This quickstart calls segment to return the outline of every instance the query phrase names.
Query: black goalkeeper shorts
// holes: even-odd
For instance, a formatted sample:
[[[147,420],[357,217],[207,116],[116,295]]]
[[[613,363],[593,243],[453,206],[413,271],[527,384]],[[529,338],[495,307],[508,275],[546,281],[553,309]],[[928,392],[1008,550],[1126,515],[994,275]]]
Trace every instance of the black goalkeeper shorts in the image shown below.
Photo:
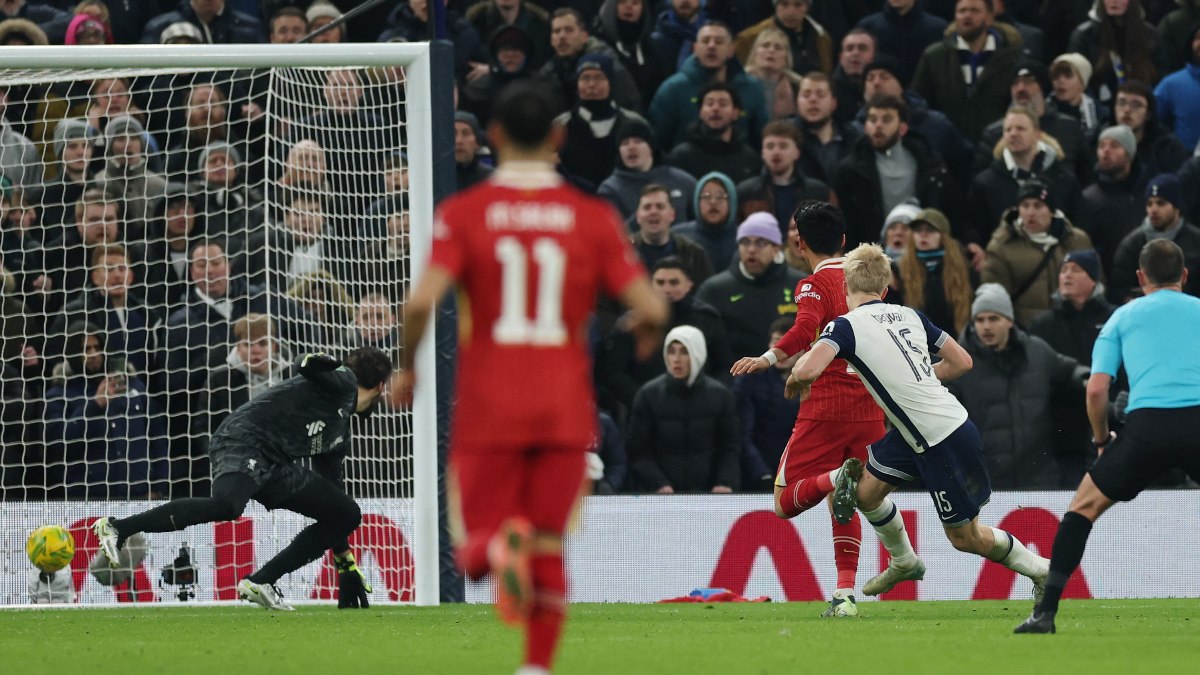
[[[273,509],[312,483],[319,475],[291,459],[277,459],[252,446],[226,442],[211,444],[209,450],[212,478],[214,482],[222,476],[236,473],[251,477],[258,489],[250,496],[268,509]]]

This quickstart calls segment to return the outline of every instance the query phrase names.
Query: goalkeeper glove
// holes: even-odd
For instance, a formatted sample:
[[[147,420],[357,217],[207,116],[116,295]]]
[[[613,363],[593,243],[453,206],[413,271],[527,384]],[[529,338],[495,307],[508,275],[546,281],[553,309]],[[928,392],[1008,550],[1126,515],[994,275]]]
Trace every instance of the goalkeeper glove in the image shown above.
[[[311,353],[305,355],[300,365],[301,368],[319,372],[326,372],[335,370],[342,365],[341,361],[327,354],[321,353]]]
[[[335,555],[334,559],[339,581],[339,591],[338,608],[369,608],[368,594],[373,590],[358,567],[354,555],[350,550],[340,555]]]

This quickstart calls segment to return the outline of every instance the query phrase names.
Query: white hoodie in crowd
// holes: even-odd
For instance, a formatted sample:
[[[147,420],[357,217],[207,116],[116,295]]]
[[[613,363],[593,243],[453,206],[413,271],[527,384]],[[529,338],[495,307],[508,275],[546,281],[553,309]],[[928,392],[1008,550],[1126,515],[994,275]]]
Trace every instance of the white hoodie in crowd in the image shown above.
[[[664,341],[663,352],[664,362],[666,359],[669,345],[673,342],[679,342],[687,349],[691,363],[691,369],[687,383],[690,387],[703,371],[707,360],[707,345],[704,335],[698,328],[688,325],[680,325],[669,331]]]

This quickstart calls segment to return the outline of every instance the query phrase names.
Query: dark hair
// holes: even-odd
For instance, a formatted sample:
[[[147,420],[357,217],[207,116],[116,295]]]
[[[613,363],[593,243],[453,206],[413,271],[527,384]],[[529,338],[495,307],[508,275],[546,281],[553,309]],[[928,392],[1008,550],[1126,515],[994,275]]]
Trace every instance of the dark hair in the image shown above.
[[[700,29],[707,27],[717,27],[722,29],[727,32],[731,40],[734,38],[734,34],[730,26],[726,23],[722,21],[713,19],[708,19],[697,30],[697,36]]]
[[[581,12],[571,7],[560,7],[552,13],[551,20],[568,16],[573,16],[578,27],[585,32],[588,32],[588,26]]]
[[[1147,281],[1158,286],[1176,283],[1182,280],[1185,268],[1185,261],[1182,249],[1170,239],[1156,239],[1145,244],[1138,257],[1139,268],[1145,276]]]
[[[1115,67],[1111,54],[1117,54],[1122,61],[1127,78],[1156,82],[1159,76],[1148,48],[1151,36],[1142,17],[1143,11],[1142,2],[1130,1],[1122,25],[1118,26],[1115,18],[1107,14],[1103,2],[1096,3],[1095,11],[1099,19],[1099,52],[1093,63],[1094,69],[1091,85],[1098,89]]]
[[[848,31],[843,37],[842,43],[844,44],[845,38],[854,35],[864,35],[870,38],[876,49],[878,49],[878,39],[874,33],[867,29],[859,26],[856,26]]]
[[[268,27],[268,32],[273,32],[275,25],[277,19],[290,16],[301,19],[307,28],[308,21],[304,12],[298,8],[293,6],[284,6],[273,13],[269,20]]]
[[[360,347],[350,352],[343,360],[344,365],[356,376],[358,386],[367,389],[373,389],[386,381],[392,372],[393,368],[391,361],[385,353],[375,347]]]
[[[876,95],[869,100],[864,108],[869,113],[870,109],[877,109],[894,110],[902,122],[908,122],[908,107],[905,101],[899,97],[887,95]]]
[[[668,198],[670,197],[670,191],[664,184],[652,182],[644,186],[639,193],[639,198],[656,192],[661,192],[667,194]]]
[[[984,4],[989,14],[994,14],[995,10],[994,0],[981,0]],[[956,7],[964,0],[955,0],[954,6]]]
[[[690,280],[694,280],[692,273],[684,263],[681,258],[675,255],[670,255],[660,259],[654,264],[650,275],[653,276],[653,272],[663,269],[676,269],[680,271]]]
[[[799,235],[813,252],[824,255],[834,255],[841,251],[846,228],[843,215],[840,209],[827,202],[816,200],[804,200],[794,213],[793,220]]]
[[[529,79],[519,79],[505,86],[497,97],[492,118],[501,128],[509,140],[518,147],[530,150],[537,148],[546,140],[551,131],[554,119],[562,112],[561,99],[553,88],[546,83]]]
[[[719,91],[728,93],[731,98],[733,106],[739,110],[743,109],[738,92],[732,85],[726,82],[719,81],[715,81],[707,84],[700,90],[696,98],[697,105],[702,106],[705,98],[708,94]]]
[[[765,139],[770,136],[788,138],[792,140],[797,148],[801,148],[803,144],[803,138],[798,127],[791,120],[778,119],[767,123],[764,128],[762,134],[762,138]]]
[[[1146,100],[1147,104],[1147,120],[1155,119],[1156,103],[1156,98],[1151,87],[1143,81],[1135,79],[1130,79],[1119,85],[1117,89],[1118,94],[1126,94],[1140,97]],[[1115,96],[1114,98],[1114,110],[1115,108]]]

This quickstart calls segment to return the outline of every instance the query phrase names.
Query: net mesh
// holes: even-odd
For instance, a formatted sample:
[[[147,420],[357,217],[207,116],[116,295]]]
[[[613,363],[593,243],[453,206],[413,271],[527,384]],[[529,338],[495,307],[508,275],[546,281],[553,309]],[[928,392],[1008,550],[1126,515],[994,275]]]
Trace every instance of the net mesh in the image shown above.
[[[122,597],[84,574],[94,548],[85,526],[97,516],[133,513],[151,500],[209,495],[208,435],[237,406],[288,376],[292,358],[312,350],[342,355],[358,346],[379,346],[399,365],[399,303],[409,279],[405,82],[403,68],[278,68],[248,70],[9,70],[0,74],[4,119],[0,137],[3,250],[3,446],[0,470],[4,547],[0,551],[0,603],[28,602],[23,536],[39,524],[60,523],[76,532],[78,551],[72,567],[81,602],[111,602]],[[386,405],[370,419],[353,421],[346,487],[368,515],[353,541],[381,599],[408,600],[412,558],[385,549],[412,539],[411,417]],[[151,587],[138,590],[168,598],[175,594],[157,588],[158,571],[189,541],[200,569],[197,599],[228,599],[238,578],[284,546],[303,525],[300,518],[251,509],[244,520],[177,536],[153,536],[147,563]],[[319,560],[285,581],[297,599],[327,593],[330,575]]]

